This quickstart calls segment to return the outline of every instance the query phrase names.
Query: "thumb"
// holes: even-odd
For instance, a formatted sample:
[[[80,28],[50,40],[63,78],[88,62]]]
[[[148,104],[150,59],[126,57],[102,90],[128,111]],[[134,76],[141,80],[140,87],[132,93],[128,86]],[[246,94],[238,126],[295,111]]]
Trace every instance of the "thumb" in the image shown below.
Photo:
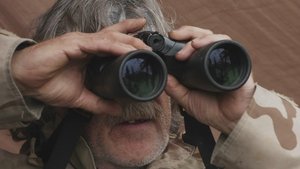
[[[75,106],[82,109],[92,113],[95,114],[101,114],[118,115],[118,112],[120,112],[120,106],[118,106],[118,104],[112,101],[105,100],[97,96],[93,93],[87,89],[84,89],[81,95],[77,101],[75,102]]]
[[[184,107],[188,104],[188,100],[189,90],[181,84],[179,82],[174,76],[170,75],[168,75],[167,85],[166,86],[165,90],[167,94],[171,97],[177,102]]]

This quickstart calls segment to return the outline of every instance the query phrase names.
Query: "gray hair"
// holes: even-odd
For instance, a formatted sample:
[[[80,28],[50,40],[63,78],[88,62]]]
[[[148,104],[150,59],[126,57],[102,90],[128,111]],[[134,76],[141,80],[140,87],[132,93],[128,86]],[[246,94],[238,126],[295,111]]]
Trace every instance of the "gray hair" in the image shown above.
[[[58,0],[50,10],[45,15],[41,17],[35,35],[33,39],[37,41],[41,41],[46,39],[50,39],[68,32],[78,31],[81,32],[97,32],[103,28],[119,22],[125,19],[136,18],[145,18],[147,22],[145,29],[148,30],[154,30],[166,35],[166,33],[170,31],[171,27],[171,23],[166,20],[158,2],[155,0]]]
[[[163,13],[157,0],[58,0],[49,11],[44,14],[39,20],[33,40],[40,41],[53,38],[66,33],[75,31],[91,33],[92,32],[97,32],[103,28],[119,22],[126,19],[133,18],[145,18],[147,22],[144,29],[147,30],[157,31],[165,35],[172,29],[172,23],[166,20],[166,18]],[[170,133],[175,138],[182,127],[182,118],[176,104],[172,102],[171,106],[172,108],[172,119]]]

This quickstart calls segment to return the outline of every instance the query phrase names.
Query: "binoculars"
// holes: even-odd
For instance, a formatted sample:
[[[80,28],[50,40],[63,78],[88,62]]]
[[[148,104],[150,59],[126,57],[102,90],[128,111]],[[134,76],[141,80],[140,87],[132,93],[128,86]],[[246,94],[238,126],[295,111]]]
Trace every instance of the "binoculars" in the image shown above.
[[[119,57],[93,57],[87,67],[86,82],[87,86],[91,91],[100,96],[107,99],[115,99],[139,101],[149,101],[159,96],[165,87],[168,73],[173,75],[181,83],[185,86],[191,89],[213,92],[225,92],[235,90],[242,86],[247,80],[251,72],[251,60],[246,50],[237,42],[230,40],[223,40],[212,43],[197,50],[186,61],[178,61],[175,57],[176,53],[182,49],[186,44],[182,42],[174,41],[156,32],[148,31],[143,31],[134,36],[140,39],[146,44],[152,48],[152,51],[142,50],[138,50],[131,52]]]

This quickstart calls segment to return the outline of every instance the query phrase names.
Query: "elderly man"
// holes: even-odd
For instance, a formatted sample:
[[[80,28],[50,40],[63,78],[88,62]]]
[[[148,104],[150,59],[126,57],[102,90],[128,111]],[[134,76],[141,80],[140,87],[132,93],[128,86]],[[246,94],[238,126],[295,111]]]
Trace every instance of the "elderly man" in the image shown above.
[[[64,108],[78,108],[93,113],[92,118],[74,151],[68,167],[93,169],[128,168],[199,168],[204,167],[196,157],[191,156],[191,152],[179,144],[172,142],[169,136],[170,128],[178,116],[176,109],[171,109],[173,100],[199,121],[218,129],[223,133],[214,152],[212,162],[220,167],[231,168],[297,168],[300,164],[297,160],[300,156],[297,141],[299,137],[299,128],[291,127],[299,125],[299,121],[286,119],[288,126],[279,126],[286,116],[300,111],[294,104],[272,92],[266,90],[255,84],[251,76],[240,89],[224,94],[217,94],[191,90],[180,84],[173,76],[169,75],[165,92],[155,99],[148,102],[135,102],[125,103],[117,99],[110,100],[97,96],[84,85],[86,66],[91,57],[118,57],[138,49],[151,50],[151,48],[132,35],[143,30],[157,31],[175,40],[182,41],[189,41],[183,49],[176,54],[177,60],[186,60],[196,50],[213,42],[230,38],[226,35],[214,34],[209,30],[188,26],[173,30],[164,17],[158,3],[154,0],[128,0],[120,1],[98,0],[58,0],[50,10],[41,19],[34,40],[23,39],[3,33],[0,38],[1,48],[1,78],[0,82],[1,90],[0,99],[1,117],[1,128],[10,129],[15,139],[24,136],[25,143],[2,136],[10,147],[2,146],[3,150],[0,158],[6,168],[39,168],[43,166],[38,155],[39,142],[48,137],[56,125],[57,121],[64,113]],[[284,164],[275,159],[285,159],[289,164]],[[264,140],[268,140],[268,146],[262,146]],[[271,118],[259,118],[266,114]],[[269,131],[265,133],[258,132],[264,130]]]

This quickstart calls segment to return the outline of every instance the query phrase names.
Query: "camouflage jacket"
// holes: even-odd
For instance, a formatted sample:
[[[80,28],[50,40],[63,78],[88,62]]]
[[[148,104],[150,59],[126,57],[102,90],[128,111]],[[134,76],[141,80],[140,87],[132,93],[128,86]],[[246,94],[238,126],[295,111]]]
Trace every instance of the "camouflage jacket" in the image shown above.
[[[257,86],[252,102],[230,135],[221,135],[213,152],[212,163],[226,169],[300,169],[300,144],[297,143],[300,141],[300,111],[297,105],[287,98],[276,93]],[[26,126],[31,121],[39,119],[44,105],[28,98],[24,98],[21,94],[10,75],[10,70],[11,58],[14,51],[27,45],[34,43],[32,40],[20,38],[0,29],[0,122],[0,129],[8,129]],[[145,168],[152,169],[185,169],[204,168],[200,159],[193,155],[194,148],[186,148],[186,144],[179,144],[170,142],[165,152],[156,160]],[[0,168],[11,169],[32,169],[43,168],[40,159],[34,154],[33,147],[31,155],[12,154],[0,149]],[[83,169],[96,169],[92,154],[84,139],[81,138],[73,154],[68,168]]]

